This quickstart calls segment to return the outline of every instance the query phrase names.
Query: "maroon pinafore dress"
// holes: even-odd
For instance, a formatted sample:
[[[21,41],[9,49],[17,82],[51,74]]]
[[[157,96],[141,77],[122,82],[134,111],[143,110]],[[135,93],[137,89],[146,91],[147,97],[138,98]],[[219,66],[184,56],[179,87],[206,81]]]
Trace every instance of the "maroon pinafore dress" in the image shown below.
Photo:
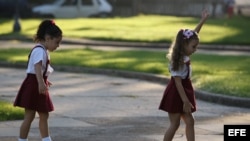
[[[16,98],[14,102],[14,106],[22,107],[23,108],[32,110],[40,112],[50,112],[54,110],[54,107],[49,94],[49,91],[46,91],[46,94],[40,94],[39,91],[38,86],[38,82],[35,74],[32,74],[28,73],[19,90]],[[43,75],[44,82],[48,85],[46,73],[50,62],[48,58],[47,52],[46,51],[47,58],[46,67],[44,72]],[[39,47],[43,48],[40,46],[35,46],[31,51],[29,55],[29,60],[30,58],[30,56],[34,48]]]
[[[160,104],[159,109],[170,113],[183,113],[183,103],[180,96],[175,84],[174,78],[172,76],[171,79],[166,88],[164,92],[163,97]],[[186,64],[188,68],[188,73],[185,79],[182,79],[182,84],[185,92],[189,100],[194,107],[191,111],[194,112],[196,111],[196,104],[194,90],[191,81],[189,77],[190,67],[189,68],[190,62],[189,60]]]

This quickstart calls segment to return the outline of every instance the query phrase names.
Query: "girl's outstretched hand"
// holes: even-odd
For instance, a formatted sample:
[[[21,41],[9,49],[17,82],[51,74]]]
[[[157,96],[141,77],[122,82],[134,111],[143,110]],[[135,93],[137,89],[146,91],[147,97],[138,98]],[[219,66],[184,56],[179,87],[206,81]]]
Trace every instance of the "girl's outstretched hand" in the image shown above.
[[[198,33],[199,33],[203,25],[209,16],[209,13],[207,9],[204,9],[202,12],[201,19],[197,26],[195,27],[194,31]]]
[[[201,14],[202,18],[201,16],[202,20],[206,20],[209,16],[210,15],[207,9],[204,9],[202,12],[202,16]]]

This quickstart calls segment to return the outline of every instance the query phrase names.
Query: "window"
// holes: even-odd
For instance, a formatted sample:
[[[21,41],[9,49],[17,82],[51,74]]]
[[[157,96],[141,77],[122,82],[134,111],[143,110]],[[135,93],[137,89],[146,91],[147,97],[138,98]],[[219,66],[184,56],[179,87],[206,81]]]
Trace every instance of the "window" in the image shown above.
[[[63,6],[69,6],[76,5],[77,4],[77,0],[66,0],[63,4]]]
[[[81,3],[82,1],[82,5],[93,5],[93,1],[91,0],[82,0]]]

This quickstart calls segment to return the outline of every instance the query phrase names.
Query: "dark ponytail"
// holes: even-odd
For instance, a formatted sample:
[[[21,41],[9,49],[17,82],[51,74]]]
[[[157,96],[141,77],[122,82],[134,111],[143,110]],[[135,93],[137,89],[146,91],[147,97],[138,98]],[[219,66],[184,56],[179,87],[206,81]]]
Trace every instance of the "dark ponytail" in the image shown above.
[[[45,35],[48,35],[52,37],[53,38],[58,37],[62,37],[62,33],[61,29],[57,26],[53,20],[46,20],[42,21],[38,28],[37,32],[34,38],[34,41],[40,41],[45,40]]]

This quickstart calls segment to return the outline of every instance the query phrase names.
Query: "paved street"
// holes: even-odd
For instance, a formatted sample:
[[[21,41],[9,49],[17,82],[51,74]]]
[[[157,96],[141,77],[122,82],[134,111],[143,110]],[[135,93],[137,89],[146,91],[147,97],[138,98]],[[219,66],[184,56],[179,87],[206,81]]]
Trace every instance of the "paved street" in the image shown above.
[[[100,75],[77,73],[73,73],[59,72],[55,71],[51,76],[49,80],[55,83],[50,89],[55,108],[55,111],[51,113],[49,122],[50,126],[51,136],[54,141],[143,141],[162,141],[164,132],[169,123],[166,112],[158,110],[158,106],[162,96],[165,85],[163,85],[137,79],[130,79],[119,77]],[[196,122],[196,141],[223,141],[223,124],[250,124],[250,110],[246,108],[240,108],[221,105],[197,100],[198,110],[195,114]],[[26,74],[24,69],[4,68],[0,68],[0,86],[1,90],[0,97],[9,101],[13,101],[20,85]],[[16,141],[18,134],[21,121],[9,121],[7,122],[0,122],[0,141]],[[41,141],[38,128],[38,119],[37,117],[31,127],[29,141]],[[184,126],[182,122],[180,127],[173,141],[185,141]]]

